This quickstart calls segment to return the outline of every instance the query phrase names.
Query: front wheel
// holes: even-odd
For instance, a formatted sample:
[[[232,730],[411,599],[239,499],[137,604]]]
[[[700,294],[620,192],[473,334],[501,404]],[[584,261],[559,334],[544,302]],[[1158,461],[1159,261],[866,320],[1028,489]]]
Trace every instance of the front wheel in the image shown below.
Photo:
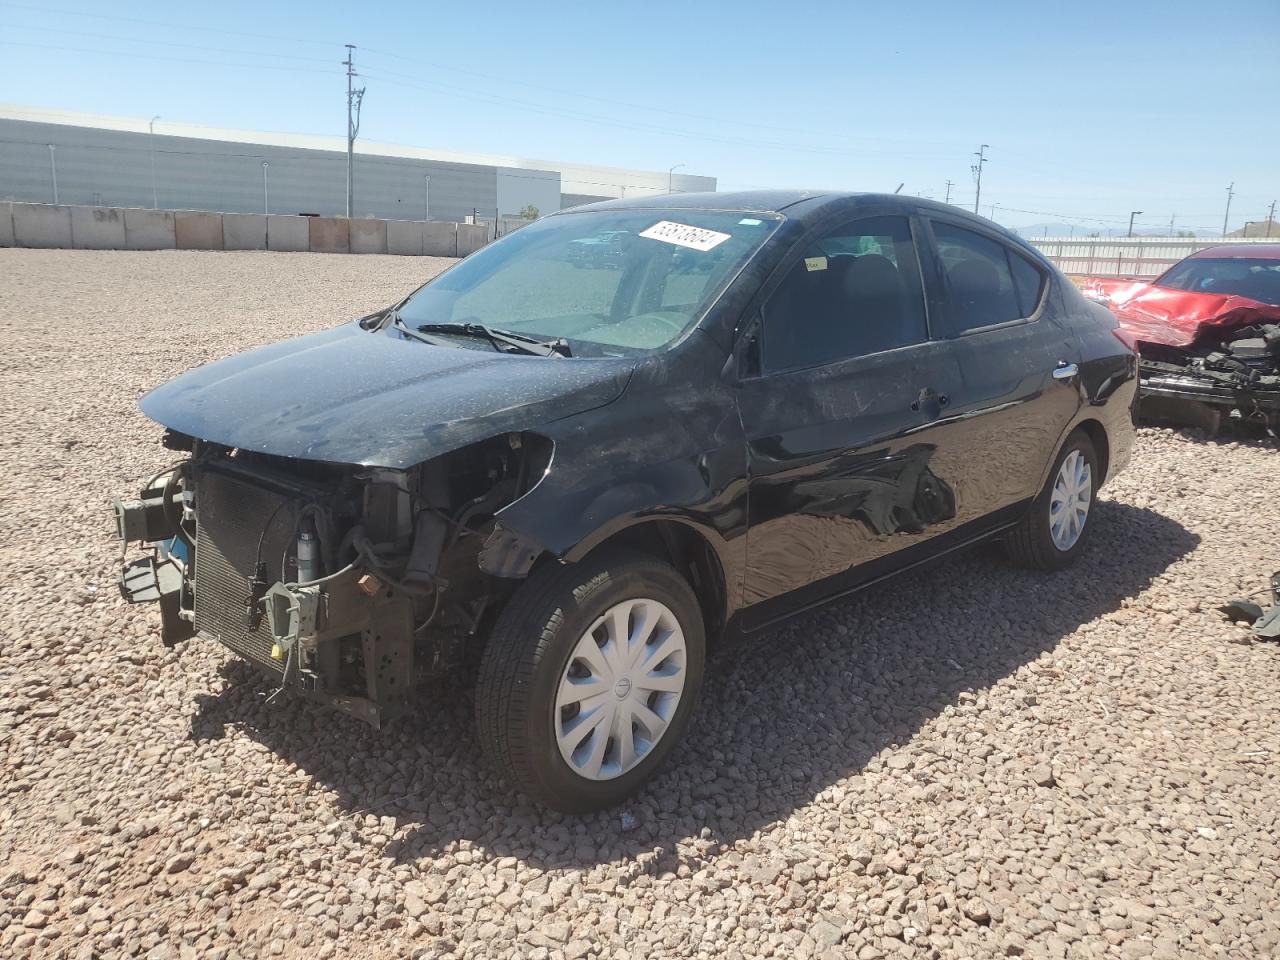
[[[1084,431],[1076,431],[1069,436],[1054,464],[1045,487],[1033,502],[1031,508],[1005,541],[1006,551],[1012,560],[1019,565],[1044,570],[1060,569],[1071,563],[1083,548],[1090,530],[1089,521],[1100,478],[1097,457],[1092,441]]]
[[[486,752],[511,783],[545,805],[566,812],[586,812],[614,805],[633,793],[657,771],[680,738],[692,712],[702,680],[705,640],[698,602],[686,581],[671,567],[643,554],[612,550],[574,565],[543,567],[519,588],[498,619],[481,663],[476,694],[478,729]]]

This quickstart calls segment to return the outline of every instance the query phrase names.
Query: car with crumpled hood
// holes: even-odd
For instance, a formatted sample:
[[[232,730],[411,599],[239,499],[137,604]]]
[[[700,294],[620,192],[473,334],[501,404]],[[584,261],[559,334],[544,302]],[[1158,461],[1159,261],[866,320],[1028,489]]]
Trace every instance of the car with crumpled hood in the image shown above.
[[[1015,562],[1046,571],[1065,567],[1088,547],[1098,489],[1130,459],[1137,362],[1108,310],[1089,302],[1040,253],[1003,228],[945,204],[899,196],[779,191],[659,196],[579,207],[538,220],[471,255],[399,302],[346,325],[201,366],[146,394],[140,409],[164,427],[162,443],[179,457],[114,508],[121,538],[148,546],[120,574],[125,598],[158,603],[163,642],[218,642],[262,671],[275,691],[313,699],[380,727],[417,706],[428,691],[473,692],[480,744],[509,782],[540,802],[567,811],[598,809],[626,798],[659,770],[693,715],[711,640],[769,632],[789,618],[976,543],[999,539]],[[583,247],[610,248],[583,270]]]
[[[1140,352],[1140,403],[1143,414],[1153,419],[1197,425],[1215,433],[1224,419],[1258,425],[1274,433],[1280,426],[1280,242],[1218,245],[1193,253],[1151,282],[1092,277],[1082,282],[1085,295],[1109,307]]]

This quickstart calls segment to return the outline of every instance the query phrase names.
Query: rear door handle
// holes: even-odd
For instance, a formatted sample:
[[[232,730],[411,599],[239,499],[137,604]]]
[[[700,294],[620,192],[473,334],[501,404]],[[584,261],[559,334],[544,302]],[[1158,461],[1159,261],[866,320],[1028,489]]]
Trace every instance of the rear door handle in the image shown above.
[[[1052,375],[1056,380],[1067,380],[1075,377],[1078,373],[1078,365],[1074,363],[1069,363],[1064,361],[1060,361],[1058,366],[1053,370]]]

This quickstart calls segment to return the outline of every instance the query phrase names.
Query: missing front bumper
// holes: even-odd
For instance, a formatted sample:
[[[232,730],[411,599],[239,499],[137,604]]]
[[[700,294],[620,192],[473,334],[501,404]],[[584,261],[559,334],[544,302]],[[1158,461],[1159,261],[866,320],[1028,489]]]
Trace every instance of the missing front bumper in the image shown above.
[[[1213,432],[1220,426],[1224,417],[1273,429],[1280,427],[1280,391],[1227,386],[1216,381],[1191,375],[1176,375],[1144,373],[1140,381],[1139,401],[1141,414],[1145,419],[1198,426]]]

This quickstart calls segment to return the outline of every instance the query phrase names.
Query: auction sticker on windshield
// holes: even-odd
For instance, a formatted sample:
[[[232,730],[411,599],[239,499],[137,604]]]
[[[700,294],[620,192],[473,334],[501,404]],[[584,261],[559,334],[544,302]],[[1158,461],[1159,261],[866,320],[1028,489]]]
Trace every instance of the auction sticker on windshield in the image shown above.
[[[731,238],[730,234],[670,221],[661,221],[639,233],[640,237],[657,240],[701,251],[708,251]]]

